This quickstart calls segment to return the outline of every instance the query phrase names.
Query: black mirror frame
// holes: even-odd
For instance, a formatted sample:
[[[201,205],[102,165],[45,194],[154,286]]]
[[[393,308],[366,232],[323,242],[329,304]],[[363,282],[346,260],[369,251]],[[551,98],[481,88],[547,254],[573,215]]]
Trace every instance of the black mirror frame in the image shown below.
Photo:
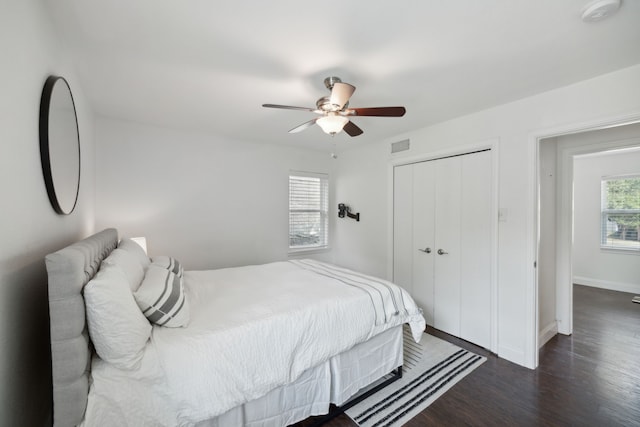
[[[39,124],[40,154],[44,179],[49,199],[53,208],[58,214],[67,215],[73,212],[77,204],[79,194],[81,171],[81,164],[80,141],[78,123],[76,110],[72,92],[68,83],[63,77],[51,75],[46,79],[41,98]],[[49,127],[50,107],[53,91],[58,81],[62,81],[67,88],[73,108],[77,141],[78,155],[78,177],[76,185],[74,202],[72,207],[67,211],[61,206],[56,194],[55,185],[52,172],[50,150]]]

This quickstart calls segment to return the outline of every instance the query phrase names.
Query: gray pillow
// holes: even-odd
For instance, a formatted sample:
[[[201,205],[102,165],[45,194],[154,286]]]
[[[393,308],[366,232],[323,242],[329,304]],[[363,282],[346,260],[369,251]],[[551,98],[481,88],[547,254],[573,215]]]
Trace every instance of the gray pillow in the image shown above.
[[[143,280],[144,274],[144,270],[139,261],[132,253],[120,248],[116,248],[102,263],[101,270],[105,266],[112,266],[121,270],[127,279],[131,291],[137,290]]]
[[[117,247],[128,252],[137,259],[144,271],[147,269],[151,261],[142,247],[132,240],[128,238],[122,238]]]

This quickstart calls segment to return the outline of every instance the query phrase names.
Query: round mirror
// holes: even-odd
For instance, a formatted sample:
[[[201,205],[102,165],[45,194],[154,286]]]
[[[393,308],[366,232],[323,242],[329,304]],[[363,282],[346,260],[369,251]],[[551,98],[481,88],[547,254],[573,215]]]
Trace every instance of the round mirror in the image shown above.
[[[80,180],[80,146],[76,112],[70,88],[67,82],[63,77],[51,76],[46,79],[42,95],[40,113],[40,148],[43,173],[47,191],[50,201],[55,211],[60,214],[68,214],[72,212],[77,202]]]

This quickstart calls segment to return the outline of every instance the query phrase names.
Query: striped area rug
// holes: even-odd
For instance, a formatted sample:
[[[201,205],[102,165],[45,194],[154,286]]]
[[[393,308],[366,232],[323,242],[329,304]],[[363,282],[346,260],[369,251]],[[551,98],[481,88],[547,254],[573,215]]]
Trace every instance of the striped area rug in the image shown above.
[[[411,337],[409,332],[405,327],[403,377],[346,411],[346,414],[360,426],[367,427],[397,427],[401,426],[423,410],[465,376],[486,361],[486,358],[472,353],[446,341],[425,333],[419,343],[415,343]]]

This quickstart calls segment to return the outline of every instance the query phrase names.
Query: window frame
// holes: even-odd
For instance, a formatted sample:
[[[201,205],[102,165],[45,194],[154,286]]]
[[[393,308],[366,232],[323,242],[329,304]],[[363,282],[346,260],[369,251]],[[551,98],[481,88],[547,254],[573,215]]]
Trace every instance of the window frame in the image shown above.
[[[290,170],[288,175],[289,189],[289,205],[288,209],[289,213],[288,241],[288,253],[293,254],[317,252],[325,251],[329,249],[329,174],[323,173],[295,170]],[[320,215],[320,229],[318,233],[321,237],[321,241],[317,244],[308,244],[292,245],[292,213],[317,213]],[[316,209],[297,209],[292,206],[292,178],[304,178],[319,179],[320,208]]]
[[[606,192],[606,188],[607,182],[611,181],[631,179],[640,179],[640,173],[606,176],[601,177],[600,229],[600,249],[606,251],[640,254],[640,244],[629,246],[610,244],[608,240],[609,231],[608,233],[608,219],[610,215],[623,214],[640,214],[640,209],[612,209],[606,208],[607,203]]]

